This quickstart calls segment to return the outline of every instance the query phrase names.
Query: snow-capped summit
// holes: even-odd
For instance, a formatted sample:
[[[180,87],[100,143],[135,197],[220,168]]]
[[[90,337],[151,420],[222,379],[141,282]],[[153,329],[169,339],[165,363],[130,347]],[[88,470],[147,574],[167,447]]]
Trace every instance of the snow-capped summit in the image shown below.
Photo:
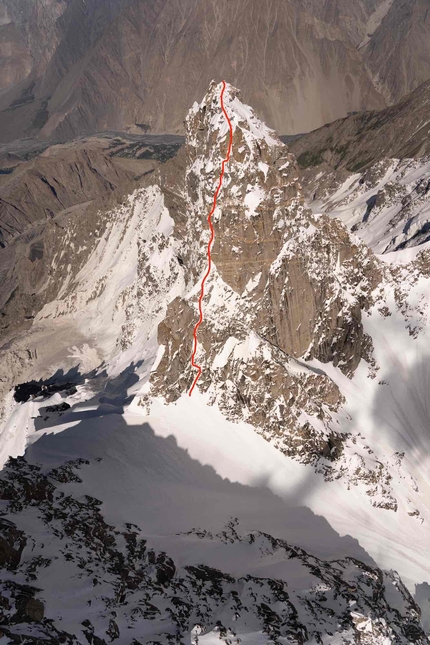
[[[289,203],[295,197],[298,207],[300,188],[297,181],[297,168],[293,158],[274,132],[258,119],[251,108],[241,102],[238,90],[226,83],[224,94],[224,105],[232,126],[233,134],[230,160],[225,166],[223,184],[218,200],[218,207],[213,216],[216,231],[213,255],[215,264],[222,273],[228,271],[227,262],[231,266],[241,266],[241,271],[231,270],[227,282],[237,290],[242,291],[250,280],[258,273],[257,266],[267,261],[267,256],[276,257],[276,250],[268,247],[279,244],[274,238],[279,238],[280,207],[287,199]],[[229,140],[229,125],[220,104],[222,84],[212,83],[208,92],[200,105],[195,104],[191,109],[186,120],[187,135],[185,148],[186,162],[184,194],[187,211],[187,234],[185,256],[195,249],[192,262],[187,263],[190,270],[195,263],[200,271],[205,259],[204,242],[209,235],[207,216],[212,205],[214,192],[219,180],[222,160],[226,157]],[[255,230],[269,202],[270,220],[267,225],[272,235],[262,235]],[[247,248],[251,250],[254,266],[250,267]],[[258,251],[263,252],[265,259],[258,257]]]
[[[197,147],[201,155],[204,151],[204,142],[209,143],[209,139],[216,136],[219,141],[223,141],[229,130],[229,126],[221,108],[221,95],[223,87],[223,82],[219,83],[212,81],[206,94],[199,105],[196,101],[189,111],[185,121],[187,145]],[[261,145],[263,143],[270,147],[282,145],[277,133],[259,119],[252,108],[241,101],[240,90],[225,82],[225,89],[223,95],[224,106],[232,125],[236,146],[240,146],[244,142],[248,143],[248,154],[251,153],[257,142]],[[210,152],[212,155],[215,147],[212,140]]]

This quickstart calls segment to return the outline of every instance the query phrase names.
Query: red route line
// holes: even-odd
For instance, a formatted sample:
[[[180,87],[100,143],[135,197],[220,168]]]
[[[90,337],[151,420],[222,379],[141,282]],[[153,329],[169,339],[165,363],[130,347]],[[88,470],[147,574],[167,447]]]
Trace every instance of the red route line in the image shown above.
[[[189,391],[189,396],[191,396],[193,391],[202,372],[202,367],[195,362],[195,357],[198,345],[197,334],[199,328],[203,320],[202,302],[204,295],[204,291],[205,283],[210,273],[212,264],[211,259],[211,248],[214,240],[215,234],[212,222],[212,217],[217,205],[217,199],[222,186],[226,164],[230,159],[233,137],[233,131],[231,122],[224,105],[223,98],[226,87],[225,81],[222,81],[222,88],[220,96],[221,107],[229,127],[229,142],[227,155],[222,162],[218,185],[214,194],[213,205],[207,219],[210,228],[211,234],[207,247],[208,265],[207,271],[202,280],[200,294],[198,303],[199,311],[199,319],[194,328],[193,335],[194,342],[193,345],[193,350],[191,358],[191,363],[192,367],[197,368],[198,372]]]

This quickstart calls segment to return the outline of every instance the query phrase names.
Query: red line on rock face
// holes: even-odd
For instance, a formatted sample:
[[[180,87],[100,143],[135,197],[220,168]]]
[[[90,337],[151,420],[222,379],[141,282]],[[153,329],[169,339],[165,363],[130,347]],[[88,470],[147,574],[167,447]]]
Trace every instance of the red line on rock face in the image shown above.
[[[198,329],[203,320],[202,302],[204,295],[204,291],[205,283],[211,271],[211,248],[214,240],[215,234],[212,222],[212,217],[217,205],[217,199],[222,186],[226,164],[230,159],[233,137],[233,131],[231,122],[224,106],[223,98],[226,87],[225,81],[222,81],[222,88],[220,96],[221,107],[229,127],[229,142],[227,154],[225,158],[222,162],[221,170],[217,187],[214,195],[212,208],[207,219],[210,229],[211,235],[209,240],[207,249],[208,263],[208,268],[202,280],[200,294],[198,303],[199,311],[199,319],[194,328],[193,335],[194,340],[191,361],[192,367],[197,368],[198,372],[189,391],[189,396],[191,396],[193,391],[202,372],[202,367],[195,362],[195,358],[198,343],[197,336]]]

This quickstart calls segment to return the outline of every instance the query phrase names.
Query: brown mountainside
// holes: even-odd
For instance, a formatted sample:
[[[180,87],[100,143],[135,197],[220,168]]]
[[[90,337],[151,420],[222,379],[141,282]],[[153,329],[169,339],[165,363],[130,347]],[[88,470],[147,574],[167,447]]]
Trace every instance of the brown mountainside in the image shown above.
[[[402,0],[365,0],[343,2],[339,0],[278,2],[274,0],[221,0],[200,2],[196,0],[154,0],[82,1],[24,0],[0,0],[0,23],[1,59],[0,133],[2,141],[10,141],[24,135],[65,140],[80,134],[112,129],[140,132],[149,128],[154,132],[182,132],[184,115],[193,101],[203,94],[211,80],[222,78],[241,87],[245,101],[253,104],[263,119],[279,131],[290,133],[308,131],[355,110],[383,108],[388,99],[397,99],[420,80],[430,77],[430,66],[425,51],[428,26],[425,20],[420,22],[420,57],[409,58],[404,71],[405,82],[386,92],[384,78],[377,84],[371,62],[376,55],[384,57],[392,34],[383,27],[386,21],[403,20],[403,14],[396,7]],[[373,37],[364,45],[370,28],[378,37],[378,54],[372,54]],[[401,48],[411,48],[410,32],[401,29]],[[388,59],[397,66],[397,55],[392,51]]]
[[[322,127],[291,142],[290,147],[298,159],[299,165],[303,168],[309,168],[325,162],[334,169],[343,168],[353,172],[366,168],[385,157],[394,158],[414,157],[418,158],[430,153],[430,82],[426,82],[396,105],[379,111],[369,111],[349,116]]]
[[[375,85],[381,90],[389,103],[397,102],[401,97],[417,88],[420,84],[429,79],[430,73],[430,5],[429,0],[394,0],[390,9],[361,51],[366,64],[375,81]]]

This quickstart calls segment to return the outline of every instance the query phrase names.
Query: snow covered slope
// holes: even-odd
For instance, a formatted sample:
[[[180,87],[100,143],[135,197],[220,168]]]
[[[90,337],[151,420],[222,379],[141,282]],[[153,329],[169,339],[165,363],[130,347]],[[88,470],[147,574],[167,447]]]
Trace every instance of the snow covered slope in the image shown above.
[[[187,143],[176,159],[166,162],[151,186],[136,191],[121,206],[108,213],[87,261],[76,270],[72,259],[52,301],[39,312],[26,339],[32,356],[6,400],[0,439],[2,460],[26,454],[5,466],[1,480],[5,616],[5,635],[30,634],[47,642],[131,643],[212,642],[284,643],[289,642],[426,642],[417,605],[409,593],[430,580],[429,381],[430,250],[408,249],[380,259],[336,218],[313,213],[305,205],[294,156],[240,99],[238,91],[227,85],[224,103],[234,126],[233,150],[215,216],[214,266],[208,283],[197,357],[204,371],[192,398],[187,395],[194,376],[190,359],[200,280],[206,269],[207,215],[227,145],[227,126],[219,106],[220,84],[212,83],[202,103],[193,107],[186,120]],[[48,351],[46,339],[56,340],[55,352]]]
[[[430,159],[425,157],[418,159],[385,159],[377,163],[364,173],[352,174],[342,183],[327,191],[310,204],[314,212],[323,212],[340,219],[368,245],[377,253],[384,253],[425,243],[430,237]],[[321,175],[316,182],[322,179]]]

